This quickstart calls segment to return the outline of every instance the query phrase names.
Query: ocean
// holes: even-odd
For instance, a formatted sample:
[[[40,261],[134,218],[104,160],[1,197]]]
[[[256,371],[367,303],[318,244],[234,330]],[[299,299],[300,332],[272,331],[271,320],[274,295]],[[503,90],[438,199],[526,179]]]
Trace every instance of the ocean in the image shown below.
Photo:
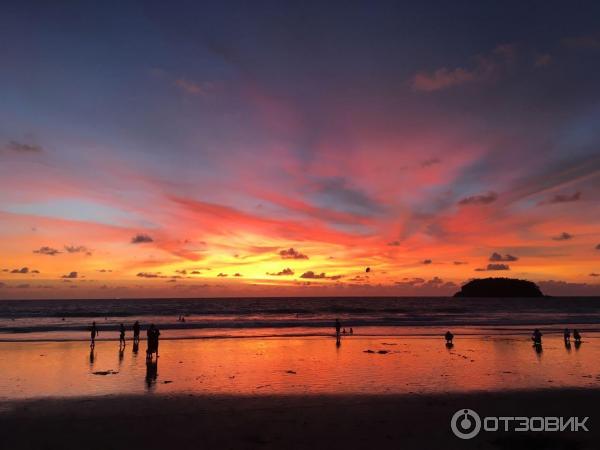
[[[355,333],[380,335],[437,334],[439,329],[457,327],[490,330],[529,330],[533,327],[552,327],[558,330],[565,326],[581,325],[592,331],[600,327],[600,298],[486,298],[476,299],[454,298],[404,298],[333,297],[329,298],[258,298],[61,300],[0,301],[0,341],[29,340],[83,340],[88,338],[88,331],[92,321],[97,322],[101,339],[117,339],[116,330],[121,322],[129,329],[136,319],[145,327],[152,323],[170,333],[163,333],[163,338],[289,336],[315,336],[332,334],[334,319],[339,318],[344,328],[352,328]],[[181,315],[186,321],[179,321]]]

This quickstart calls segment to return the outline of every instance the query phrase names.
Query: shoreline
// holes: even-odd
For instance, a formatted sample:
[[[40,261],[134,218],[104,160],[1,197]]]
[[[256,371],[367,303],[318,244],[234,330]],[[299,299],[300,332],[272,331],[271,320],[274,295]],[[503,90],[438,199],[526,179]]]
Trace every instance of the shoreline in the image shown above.
[[[318,395],[286,395],[252,396],[230,395],[128,395],[24,400],[4,402],[0,411],[0,440],[4,448],[17,449],[33,448],[90,449],[123,448],[191,448],[293,448],[304,449],[339,448],[343,449],[376,448],[430,449],[439,448],[517,449],[522,448],[582,449],[595,448],[600,437],[600,426],[595,416],[600,396],[599,389],[540,389],[519,391],[473,392],[460,394]],[[460,408],[470,408],[483,416],[588,416],[588,432],[482,432],[475,438],[467,441],[456,438],[450,431],[450,418]]]

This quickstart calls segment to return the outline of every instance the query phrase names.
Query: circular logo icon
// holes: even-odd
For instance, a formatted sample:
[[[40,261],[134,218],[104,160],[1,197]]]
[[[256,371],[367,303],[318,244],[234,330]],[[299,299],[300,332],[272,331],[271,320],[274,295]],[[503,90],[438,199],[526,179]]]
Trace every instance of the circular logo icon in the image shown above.
[[[461,439],[472,439],[480,432],[481,426],[481,420],[479,415],[474,411],[470,409],[461,409],[454,414],[451,420],[451,429],[456,436]]]

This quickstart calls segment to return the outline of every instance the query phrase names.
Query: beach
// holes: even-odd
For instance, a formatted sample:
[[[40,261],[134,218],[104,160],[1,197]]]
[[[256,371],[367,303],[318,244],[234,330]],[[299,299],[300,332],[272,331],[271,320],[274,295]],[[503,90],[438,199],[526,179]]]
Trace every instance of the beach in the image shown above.
[[[432,449],[596,449],[600,434],[595,419],[600,391],[559,389],[547,391],[513,391],[478,393],[413,395],[357,395],[235,396],[219,395],[154,396],[121,396],[87,397],[19,401],[4,403],[0,412],[0,432],[2,448],[11,449],[108,449],[134,448],[153,449],[238,449],[243,448],[284,449],[369,449],[373,448]],[[588,432],[541,432],[533,433],[503,432],[482,432],[470,441],[457,439],[450,430],[450,418],[459,408],[470,408],[482,415],[509,416],[554,416],[567,415],[590,416]]]
[[[586,323],[566,322],[567,327],[581,330],[582,342],[565,345],[557,311],[548,311],[546,323],[538,325],[543,335],[543,346],[532,346],[531,333],[535,325],[507,319],[498,324],[498,314],[486,321],[484,311],[468,320],[467,313],[456,313],[450,319],[447,312],[461,305],[437,300],[428,306],[434,322],[453,320],[454,343],[447,346],[443,336],[449,324],[393,326],[390,314],[407,316],[406,312],[391,311],[385,302],[362,312],[345,313],[341,338],[337,344],[333,328],[321,326],[328,318],[310,311],[298,326],[278,326],[276,322],[289,322],[290,311],[256,312],[253,317],[219,311],[219,327],[198,326],[215,320],[213,312],[186,316],[185,327],[167,315],[116,315],[103,318],[86,316],[88,309],[62,320],[60,310],[54,310],[53,315],[5,314],[0,340],[0,430],[2,448],[103,448],[343,448],[511,448],[594,448],[599,436],[594,417],[600,395],[600,339],[596,315],[588,314]],[[457,410],[472,409],[481,416],[586,417],[589,431],[481,432],[469,441],[453,435],[449,423]],[[163,325],[158,359],[147,362],[145,329],[149,320]],[[92,348],[81,324],[98,321],[101,332]],[[144,319],[141,343],[134,345],[129,324],[134,319]],[[117,324],[122,320],[127,323],[126,345],[119,346]],[[575,310],[567,319],[581,318],[582,312]],[[377,320],[385,325],[368,324]]]

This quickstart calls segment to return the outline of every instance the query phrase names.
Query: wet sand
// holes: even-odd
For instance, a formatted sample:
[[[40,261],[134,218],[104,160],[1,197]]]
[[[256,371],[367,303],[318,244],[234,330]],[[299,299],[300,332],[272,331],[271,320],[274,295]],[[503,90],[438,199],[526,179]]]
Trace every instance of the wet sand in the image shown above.
[[[566,349],[559,334],[544,337],[543,353],[536,353],[527,335],[458,335],[453,348],[447,349],[441,337],[356,336],[343,338],[341,346],[336,347],[334,338],[257,338],[166,340],[160,343],[160,357],[152,375],[145,362],[145,342],[141,342],[138,354],[134,352],[130,341],[121,353],[117,341],[98,342],[92,354],[87,342],[0,342],[0,401],[44,397],[75,397],[148,394],[171,395],[332,395],[437,394],[480,391],[502,391],[507,389],[572,388],[600,389],[600,340],[597,333],[586,333],[581,347]]]
[[[376,448],[411,449],[596,449],[600,440],[600,423],[597,419],[600,390],[557,390],[419,395],[353,395],[265,396],[188,395],[166,396],[144,395],[25,400],[5,402],[0,408],[0,447],[8,449],[201,449],[372,449]],[[553,416],[568,415],[589,416],[588,424],[589,432],[533,433],[482,432],[471,441],[460,440],[451,433],[449,425],[451,416],[460,408],[471,408],[483,416]]]

